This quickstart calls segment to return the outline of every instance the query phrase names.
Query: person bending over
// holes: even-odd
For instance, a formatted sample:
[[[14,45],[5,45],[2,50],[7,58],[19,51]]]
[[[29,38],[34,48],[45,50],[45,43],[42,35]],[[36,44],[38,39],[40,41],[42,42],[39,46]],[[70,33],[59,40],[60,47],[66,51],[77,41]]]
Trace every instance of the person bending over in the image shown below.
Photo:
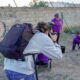
[[[39,22],[37,25],[37,28],[38,30],[31,39],[26,47],[23,52],[23,54],[27,54],[32,53],[32,54],[37,53],[45,53],[43,54],[50,58],[54,60],[60,60],[62,58],[62,54],[60,45],[57,45],[59,44],[53,42],[54,40],[55,42],[57,38],[56,36],[52,36],[50,33],[50,38],[48,35],[49,31],[49,27],[47,23],[43,22]],[[25,61],[19,61],[12,59],[14,60],[6,58],[5,57],[4,64],[4,69],[8,80],[35,80],[34,73],[35,69],[34,71],[34,64],[32,56],[26,56],[25,59]]]

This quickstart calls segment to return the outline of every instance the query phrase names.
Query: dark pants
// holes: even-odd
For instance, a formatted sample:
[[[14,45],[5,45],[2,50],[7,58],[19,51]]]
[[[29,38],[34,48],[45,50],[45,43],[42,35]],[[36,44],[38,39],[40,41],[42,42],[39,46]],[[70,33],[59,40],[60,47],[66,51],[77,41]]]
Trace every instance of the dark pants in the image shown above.
[[[77,44],[79,49],[80,47],[79,45],[80,43],[73,42],[72,51],[73,49],[74,51]]]
[[[59,43],[60,33],[57,33],[57,43]]]

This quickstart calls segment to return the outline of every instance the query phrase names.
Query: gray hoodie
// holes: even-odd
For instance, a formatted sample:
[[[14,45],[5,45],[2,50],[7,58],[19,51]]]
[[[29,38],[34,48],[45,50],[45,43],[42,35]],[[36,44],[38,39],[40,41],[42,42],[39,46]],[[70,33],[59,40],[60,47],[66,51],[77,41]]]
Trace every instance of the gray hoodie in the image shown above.
[[[62,58],[62,54],[61,49],[59,44],[58,46],[58,44],[53,42],[48,36],[48,35],[45,34],[40,32],[36,32],[35,34],[29,42],[29,43],[26,47],[23,53],[24,54],[31,53],[35,54],[33,53],[40,53],[40,52],[45,54],[43,55],[45,55],[50,58],[54,60],[58,60]],[[34,65],[32,56],[26,56],[25,59],[24,63],[23,61],[19,61],[12,59],[5,58],[4,63],[4,68],[5,70],[9,70],[24,74],[29,75],[34,73]]]

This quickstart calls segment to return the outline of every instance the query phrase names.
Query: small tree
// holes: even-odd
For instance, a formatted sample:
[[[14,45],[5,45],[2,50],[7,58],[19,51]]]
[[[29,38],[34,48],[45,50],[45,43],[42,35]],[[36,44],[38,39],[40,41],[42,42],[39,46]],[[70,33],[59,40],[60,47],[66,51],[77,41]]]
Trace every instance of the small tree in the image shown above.
[[[33,7],[48,7],[45,2],[41,1],[39,2],[37,2],[30,6]]]

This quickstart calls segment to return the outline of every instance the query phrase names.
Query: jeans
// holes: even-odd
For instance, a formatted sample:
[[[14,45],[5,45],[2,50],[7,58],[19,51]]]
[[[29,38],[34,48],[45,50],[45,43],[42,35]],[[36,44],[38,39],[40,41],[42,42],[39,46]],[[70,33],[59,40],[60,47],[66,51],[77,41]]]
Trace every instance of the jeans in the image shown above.
[[[6,75],[7,79],[8,80],[35,80],[34,74],[29,75],[18,73],[13,71],[7,70],[5,70]]]

